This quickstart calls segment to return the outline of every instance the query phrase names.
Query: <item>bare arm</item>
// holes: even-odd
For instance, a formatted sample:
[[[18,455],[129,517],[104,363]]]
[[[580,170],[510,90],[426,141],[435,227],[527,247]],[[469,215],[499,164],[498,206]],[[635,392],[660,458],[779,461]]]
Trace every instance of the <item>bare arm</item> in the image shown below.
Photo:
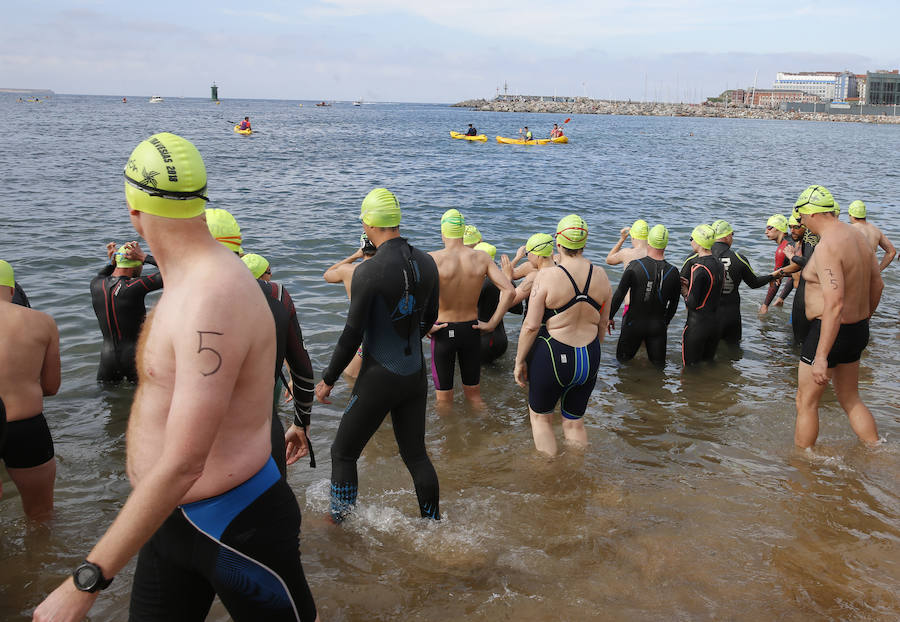
[[[477,323],[476,327],[483,331],[492,332],[498,325],[509,308],[515,295],[515,290],[510,279],[507,278],[494,262],[488,259],[487,276],[500,291],[500,298],[496,309],[489,322],[485,323],[480,321]]]
[[[534,282],[529,299],[528,310],[520,331],[517,348],[514,371],[514,377],[517,384],[524,387],[527,380],[527,370],[526,359],[533,345],[540,327],[546,303],[544,290],[540,282],[540,272]]]
[[[512,278],[512,280],[517,280],[523,278],[537,270],[530,262],[526,262],[514,268]]]
[[[843,271],[841,264],[830,248],[824,249],[820,248],[816,258],[816,269],[823,297],[823,310],[821,318],[821,330],[813,364],[813,377],[817,384],[822,385],[828,383],[827,370],[827,358],[835,341],[840,328],[844,298],[845,287]]]
[[[880,265],[880,271],[883,271],[893,260],[896,255],[896,250],[894,246],[883,232],[882,232],[878,243],[881,248],[885,250],[885,254],[882,259]]]
[[[624,262],[624,260],[621,255],[621,248],[627,238],[629,230],[628,228],[623,228],[620,232],[620,238],[611,250],[607,256],[606,261],[607,265],[616,265]]]
[[[537,272],[535,271],[526,276],[515,289],[515,294],[510,304],[511,307],[514,306],[529,297]]]
[[[883,280],[881,276],[881,271],[883,267],[879,269],[877,260],[872,262],[872,266],[869,293],[870,297],[869,302],[869,317],[871,317],[875,312],[880,301],[884,286]]]
[[[336,263],[327,269],[323,275],[324,280],[329,283],[339,283],[344,282],[348,268],[344,266],[350,266],[358,259],[362,258],[362,250],[357,250],[356,252],[344,259]]]
[[[41,372],[41,385],[44,397],[54,395],[59,391],[61,380],[60,348],[58,328],[51,317],[47,316],[50,329],[50,336],[44,356],[43,364]]]

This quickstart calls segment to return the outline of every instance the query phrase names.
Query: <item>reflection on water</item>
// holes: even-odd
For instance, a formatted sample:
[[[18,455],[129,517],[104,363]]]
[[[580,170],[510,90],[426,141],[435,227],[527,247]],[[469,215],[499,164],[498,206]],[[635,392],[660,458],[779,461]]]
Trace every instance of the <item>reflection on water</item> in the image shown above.
[[[893,265],[885,271],[886,290],[861,367],[860,385],[887,443],[873,450],[859,445],[830,389],[823,396],[820,445],[805,453],[792,448],[797,361],[785,308],[756,316],[765,290],[743,291],[744,338],[739,352],[720,348],[717,364],[682,374],[678,349],[685,311],[679,310],[670,328],[667,367],[660,373],[641,354],[627,366],[614,361],[616,333],[604,345],[600,372],[587,414],[590,448],[549,459],[534,453],[524,391],[511,380],[519,318],[509,320],[510,350],[482,373],[485,409],[474,409],[458,397],[449,412],[437,412],[430,401],[426,442],[440,478],[444,519],[438,525],[418,518],[413,488],[387,420],[361,457],[359,510],[339,529],[328,523],[328,450],[351,387],[340,381],[331,406],[315,406],[312,432],[321,466],[296,465],[288,476],[304,510],[302,545],[304,565],[323,620],[596,619],[896,619],[900,613],[898,546],[900,539],[900,461],[896,301],[900,292]],[[592,227],[587,254],[599,264],[623,227],[638,217],[670,226],[669,260],[676,265],[688,254],[687,234],[696,222],[723,217],[735,225],[737,246],[760,272],[769,269],[775,246],[763,238],[762,226],[773,212],[786,212],[797,193],[813,181],[830,187],[843,205],[863,191],[876,223],[897,239],[893,157],[899,128],[841,124],[575,116],[566,147],[539,149],[450,141],[446,131],[474,120],[490,134],[522,126],[514,116],[433,106],[297,107],[296,102],[226,101],[214,109],[201,99],[122,107],[119,98],[55,97],[43,107],[17,106],[0,97],[0,108],[20,132],[7,135],[0,163],[17,173],[0,186],[0,256],[11,259],[35,306],[54,315],[62,338],[63,387],[45,406],[59,459],[55,518],[46,525],[28,524],[5,470],[0,515],[0,620],[25,615],[82,559],[113,519],[130,490],[124,471],[124,436],[133,388],[96,386],[99,332],[88,300],[88,281],[104,260],[105,242],[135,238],[122,207],[121,166],[135,143],[161,128],[182,133],[196,142],[206,158],[214,206],[233,210],[244,230],[245,249],[265,255],[297,302],[307,346],[318,371],[326,365],[347,305],[343,289],[322,282],[323,269],[355,250],[359,201],[374,184],[396,189],[404,210],[403,232],[424,251],[440,247],[438,220],[447,207],[457,207],[503,252],[511,253],[534,231],[550,231],[561,216],[577,210]],[[130,565],[99,599],[91,615],[97,620],[125,618],[130,588]],[[259,135],[238,137],[224,120],[251,114]],[[819,144],[820,158],[797,158],[793,144]],[[870,149],[857,167],[842,155],[861,143]],[[86,117],[106,120],[90,134],[76,129]],[[533,114],[532,128],[559,120]],[[217,602],[209,619],[229,619]],[[622,270],[608,270],[614,284]]]

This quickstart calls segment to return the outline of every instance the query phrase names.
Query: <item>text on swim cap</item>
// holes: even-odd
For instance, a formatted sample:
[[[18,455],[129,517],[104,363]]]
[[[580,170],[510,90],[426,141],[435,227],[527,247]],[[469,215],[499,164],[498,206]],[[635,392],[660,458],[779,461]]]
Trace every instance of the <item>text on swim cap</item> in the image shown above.
[[[172,163],[173,159],[167,149],[158,138],[153,137],[148,140],[155,147],[156,147],[162,158],[164,163]],[[176,182],[178,181],[176,167],[171,165],[166,167],[169,181]]]

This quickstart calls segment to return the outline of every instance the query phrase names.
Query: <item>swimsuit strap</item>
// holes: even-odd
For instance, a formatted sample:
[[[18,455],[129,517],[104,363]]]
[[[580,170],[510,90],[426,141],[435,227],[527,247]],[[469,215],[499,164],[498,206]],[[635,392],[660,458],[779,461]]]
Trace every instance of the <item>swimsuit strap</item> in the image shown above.
[[[560,265],[558,267],[562,270],[569,279],[572,284],[574,290],[577,296],[580,292],[576,282],[572,276],[564,266]]]

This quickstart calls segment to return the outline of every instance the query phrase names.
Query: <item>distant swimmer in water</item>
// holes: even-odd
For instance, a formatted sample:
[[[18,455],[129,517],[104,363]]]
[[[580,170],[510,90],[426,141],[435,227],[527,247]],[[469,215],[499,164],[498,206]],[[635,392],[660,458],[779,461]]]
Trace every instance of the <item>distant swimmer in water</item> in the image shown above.
[[[646,256],[648,252],[648,246],[647,241],[649,233],[649,225],[644,219],[637,219],[630,228],[626,227],[620,230],[620,238],[608,254],[605,261],[609,265],[624,264],[623,268],[627,269],[629,262]],[[624,298],[623,317],[629,309],[630,293]],[[630,234],[631,240],[631,248],[622,248],[625,241]]]
[[[683,265],[680,274],[682,286],[681,291],[687,311],[686,323],[682,335],[682,364],[686,367],[714,359],[719,338],[716,317],[725,278],[725,270],[723,264],[713,256],[710,250],[715,241],[715,231],[710,225],[702,224],[693,229],[690,240],[694,254],[687,259]]]
[[[468,130],[466,131],[466,135],[469,136],[476,136],[477,134],[477,129],[472,125],[474,124],[469,123],[468,126]]]
[[[677,309],[681,286],[678,270],[666,261],[664,255],[668,240],[668,230],[662,225],[656,225],[650,231],[648,237],[648,254],[629,263],[613,296],[610,312],[610,326],[614,327],[612,319],[627,295],[631,293],[631,305],[623,316],[616,354],[617,360],[624,362],[633,359],[643,342],[648,358],[652,364],[661,369],[665,364],[668,326]]]
[[[32,519],[41,520],[49,518],[53,510],[53,495],[56,467],[53,442],[43,411],[43,397],[57,394],[60,384],[60,361],[58,329],[52,317],[42,312],[13,304],[14,280],[13,268],[5,261],[0,261],[0,344],[0,391],[5,409],[5,442],[0,442],[0,456],[20,495],[26,516]]]
[[[867,211],[866,206],[861,200],[856,200],[851,203],[848,210],[851,224],[863,232],[870,245],[875,253],[880,246],[885,251],[884,255],[879,264],[880,270],[883,271],[893,260],[897,253],[895,247],[887,237],[878,227],[867,221]]]
[[[323,276],[325,281],[331,283],[343,283],[348,299],[350,299],[352,279],[356,269],[362,263],[355,263],[360,259],[365,262],[376,254],[376,248],[364,232],[360,237],[360,248],[351,255],[328,268]],[[358,377],[363,358],[362,345],[352,360],[342,372],[351,378]]]
[[[440,519],[438,478],[425,447],[425,415],[428,391],[426,370],[421,341],[437,319],[439,278],[435,264],[429,255],[411,246],[400,234],[401,209],[395,195],[385,188],[375,188],[362,201],[360,217],[365,233],[377,248],[375,256],[357,267],[352,283],[351,301],[345,327],[336,345],[330,362],[316,388],[316,398],[326,404],[334,384],[363,344],[363,364],[332,444],[331,517],[336,522],[342,522],[355,506],[358,494],[357,461],[367,443],[390,411],[393,430],[401,456],[413,480],[421,518]]]
[[[832,380],[835,395],[847,415],[852,428],[859,438],[868,445],[875,445],[879,440],[874,417],[858,395],[859,359],[869,340],[869,320],[877,308],[883,289],[879,266],[869,241],[857,227],[838,221],[837,205],[829,191],[821,186],[810,186],[799,197],[795,205],[808,229],[820,237],[816,250],[803,269],[803,277],[806,282],[805,304],[806,316],[811,322],[810,330],[804,342],[799,365],[796,401],[797,415],[794,440],[797,447],[806,448],[815,444],[819,430],[818,404],[826,385]]]
[[[480,405],[481,333],[492,333],[502,320],[514,295],[513,285],[486,253],[475,251],[464,246],[465,220],[458,210],[450,209],[443,214],[441,220],[441,234],[446,248],[429,253],[436,263],[440,279],[440,304],[437,322],[431,332],[431,351],[432,375],[437,402],[452,402],[455,369],[458,358],[464,396],[472,402]],[[477,303],[486,276],[500,291],[499,303],[492,317],[486,322],[479,320]]]
[[[791,239],[788,233],[790,221],[781,214],[775,214],[768,219],[765,229],[765,236],[777,244],[774,266],[775,271],[782,270],[790,265],[790,260],[785,254],[785,249],[790,243]],[[772,303],[776,306],[782,306],[793,286],[793,279],[788,277],[780,287],[778,281],[772,281],[769,286],[765,300],[759,309],[759,314],[765,314]]]
[[[556,242],[561,257],[559,266],[538,271],[530,295],[527,314],[519,336],[514,373],[515,380],[522,387],[528,386],[529,413],[535,446],[538,451],[552,456],[557,454],[557,442],[553,427],[553,417],[556,405],[560,404],[564,437],[569,444],[582,448],[588,446],[583,417],[596,381],[600,358],[600,345],[607,330],[609,307],[612,295],[610,283],[603,269],[593,265],[582,255],[589,229],[582,218],[573,214],[562,219],[557,225]]]
[[[504,354],[508,346],[508,339],[502,318],[493,332],[481,332],[481,362],[487,364],[492,362]],[[478,321],[487,322],[493,317],[500,302],[500,291],[486,275],[483,281],[482,289],[477,302],[478,314]],[[473,250],[486,252],[494,260],[496,256],[496,246],[480,241]],[[508,311],[522,314],[522,304],[518,308],[514,307]]]
[[[474,248],[477,244],[482,243],[483,239],[481,232],[473,225],[466,225],[463,240],[464,245],[470,248]]]
[[[137,382],[138,374],[135,364],[135,356],[139,334],[147,313],[145,303],[145,296],[164,287],[161,271],[145,276],[141,275],[143,264],[157,265],[153,256],[144,254],[137,242],[132,241],[117,248],[113,241],[106,245],[110,263],[98,272],[90,284],[92,303],[103,338],[97,382],[114,383],[124,379],[133,382]]]
[[[248,116],[245,116],[243,120],[240,122],[239,129],[242,130],[251,130],[251,124]]]
[[[270,433],[276,336],[271,313],[258,284],[242,262],[212,239],[203,217],[206,198],[206,174],[201,155],[189,141],[169,133],[159,133],[140,143],[130,156],[125,171],[129,215],[136,230],[149,243],[167,284],[141,336],[138,366],[141,381],[131,409],[127,434],[127,471],[133,490],[109,528],[76,569],[34,612],[34,620],[82,620],[98,596],[137,553],[129,614],[131,620],[204,620],[216,594],[233,620],[316,620],[316,608],[301,566],[299,547],[300,509],[289,485],[282,479],[271,455]],[[156,171],[156,186],[144,183],[145,174]]]

